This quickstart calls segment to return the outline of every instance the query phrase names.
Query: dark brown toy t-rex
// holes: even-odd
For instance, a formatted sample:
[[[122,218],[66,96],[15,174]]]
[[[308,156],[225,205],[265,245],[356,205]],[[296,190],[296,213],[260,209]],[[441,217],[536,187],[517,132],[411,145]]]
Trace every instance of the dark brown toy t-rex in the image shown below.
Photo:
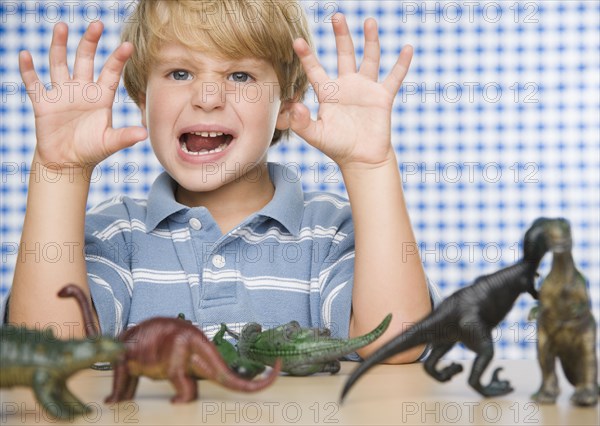
[[[531,398],[540,403],[554,403],[559,393],[559,388],[555,370],[556,358],[560,360],[565,376],[576,389],[570,400],[577,406],[592,406],[598,403],[598,383],[597,374],[598,370],[596,350],[596,335],[597,325],[590,308],[590,302],[584,277],[576,268],[572,254],[572,239],[569,221],[561,218],[546,228],[546,234],[552,242],[553,260],[549,275],[543,280],[539,293],[539,308],[537,313],[538,359],[542,372],[542,383],[540,388]]]
[[[523,258],[514,264],[491,274],[477,278],[474,283],[455,292],[446,299],[431,313],[413,326],[384,345],[362,363],[351,375],[344,386],[341,398],[342,400],[351,387],[368,369],[394,355],[423,344],[431,344],[431,352],[424,364],[426,372],[435,379],[441,382],[448,381],[456,374],[462,371],[462,366],[454,362],[440,370],[436,368],[438,362],[456,343],[461,342],[476,354],[468,382],[477,392],[486,397],[503,395],[512,391],[509,381],[498,379],[499,367],[494,371],[491,382],[487,385],[481,384],[481,376],[493,358],[494,350],[492,331],[508,313],[516,300],[523,292],[527,292],[537,299],[537,292],[534,285],[537,269],[541,260],[550,248],[546,228],[552,223],[552,219],[538,218],[525,233]]]
[[[155,317],[144,321],[122,332],[118,338],[125,346],[125,351],[114,364],[113,392],[104,400],[108,404],[133,399],[140,376],[145,376],[157,380],[170,380],[176,391],[176,395],[170,401],[174,403],[185,403],[197,399],[197,380],[201,378],[212,380],[229,389],[245,392],[253,392],[261,390],[273,383],[281,371],[281,360],[277,361],[269,375],[260,380],[246,380],[230,370],[215,346],[202,331],[185,319],[170,317]],[[61,297],[75,297],[82,308],[88,336],[95,336],[97,333],[86,298],[77,286],[70,286],[62,292]]]

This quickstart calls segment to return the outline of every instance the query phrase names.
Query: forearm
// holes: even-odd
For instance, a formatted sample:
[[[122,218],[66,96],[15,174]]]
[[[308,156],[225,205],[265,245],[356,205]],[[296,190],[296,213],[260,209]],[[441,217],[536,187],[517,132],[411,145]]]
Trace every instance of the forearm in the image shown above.
[[[89,180],[84,174],[86,169],[78,168],[58,170],[44,167],[34,158],[30,178],[26,212],[10,299],[9,312],[9,321],[31,327],[43,327],[49,324],[60,327],[60,336],[67,337],[83,335],[82,315],[73,299],[62,299],[57,296],[58,291],[67,283],[76,283],[89,295],[84,250],[84,231],[86,202],[89,189]]]
[[[373,344],[358,352],[360,356],[367,356],[387,341],[427,314],[431,310],[430,298],[422,265],[404,199],[399,169],[392,148],[386,163],[368,168],[341,167],[351,204],[355,231],[355,266],[352,313],[350,328],[351,336],[361,335],[375,328],[386,314],[393,313],[393,320],[385,334]],[[422,346],[392,358],[389,362],[412,362],[422,353]]]

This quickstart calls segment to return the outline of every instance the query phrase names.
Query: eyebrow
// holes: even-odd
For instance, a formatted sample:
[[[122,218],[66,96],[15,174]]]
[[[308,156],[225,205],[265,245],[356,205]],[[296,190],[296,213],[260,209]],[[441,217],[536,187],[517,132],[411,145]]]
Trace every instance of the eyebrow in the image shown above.
[[[222,60],[225,67],[229,68],[232,66],[247,68],[245,67],[263,69],[268,66],[267,62],[263,60],[249,57],[249,58],[232,59],[222,58],[218,60]],[[197,60],[190,56],[179,54],[171,54],[167,53],[158,58],[155,63],[159,66],[168,66],[173,63],[180,63],[192,65],[197,65],[202,63],[202,61]]]

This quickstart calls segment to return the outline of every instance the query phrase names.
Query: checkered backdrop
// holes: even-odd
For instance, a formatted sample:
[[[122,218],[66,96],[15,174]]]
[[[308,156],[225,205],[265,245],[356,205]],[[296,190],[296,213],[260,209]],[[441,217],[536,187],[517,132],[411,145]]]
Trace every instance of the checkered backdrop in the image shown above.
[[[528,225],[538,216],[564,216],[572,222],[575,261],[589,280],[594,314],[599,318],[600,242],[599,230],[600,154],[599,44],[600,3],[595,1],[306,1],[302,2],[312,27],[319,58],[330,75],[336,75],[335,44],[330,22],[334,12],[341,11],[346,14],[360,59],[362,55],[362,21],[371,15],[379,21],[382,53],[381,76],[387,75],[404,43],[415,47],[413,64],[395,103],[393,119],[393,141],[402,171],[406,198],[428,276],[446,296],[480,275],[514,263],[521,254],[521,238]],[[17,56],[21,49],[31,50],[40,78],[49,83],[47,56],[53,24],[62,20],[70,25],[69,60],[72,65],[78,40],[91,20],[101,19],[106,27],[97,53],[96,74],[119,41],[120,29],[134,2],[102,1],[4,1],[0,4],[1,146],[2,175],[1,230],[2,244],[1,295],[5,298],[11,283],[26,202],[28,171],[35,143],[33,111],[19,76]],[[147,141],[107,159],[96,169],[89,199],[90,206],[118,193],[144,198],[160,168]],[[269,159],[293,165],[300,173],[306,190],[326,190],[343,194],[345,190],[339,171],[333,162],[295,136],[273,149]],[[528,296],[522,296],[495,334],[497,358],[535,358],[535,327],[526,317],[534,301]],[[139,125],[139,111],[121,88],[114,106],[114,126]],[[472,357],[469,351],[457,347],[447,357]],[[542,276],[550,267],[546,257],[541,268]],[[306,100],[316,113],[311,93]]]

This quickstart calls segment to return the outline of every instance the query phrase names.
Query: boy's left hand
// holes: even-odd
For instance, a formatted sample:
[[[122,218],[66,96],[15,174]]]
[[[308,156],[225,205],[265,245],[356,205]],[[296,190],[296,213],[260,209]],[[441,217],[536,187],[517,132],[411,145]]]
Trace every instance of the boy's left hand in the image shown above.
[[[293,104],[290,113],[290,128],[301,137],[332,159],[343,169],[344,167],[373,168],[386,163],[395,156],[391,141],[391,117],[393,102],[409,67],[413,51],[410,45],[404,47],[390,73],[381,83],[378,82],[380,54],[379,38],[376,21],[371,18],[366,20],[364,24],[365,41],[363,61],[357,73],[355,53],[351,36],[344,15],[337,13],[332,19],[336,41],[338,64],[338,79],[330,79],[305,40],[296,39],[293,46],[314,89],[319,103],[317,119],[312,121],[308,108],[301,103]]]

